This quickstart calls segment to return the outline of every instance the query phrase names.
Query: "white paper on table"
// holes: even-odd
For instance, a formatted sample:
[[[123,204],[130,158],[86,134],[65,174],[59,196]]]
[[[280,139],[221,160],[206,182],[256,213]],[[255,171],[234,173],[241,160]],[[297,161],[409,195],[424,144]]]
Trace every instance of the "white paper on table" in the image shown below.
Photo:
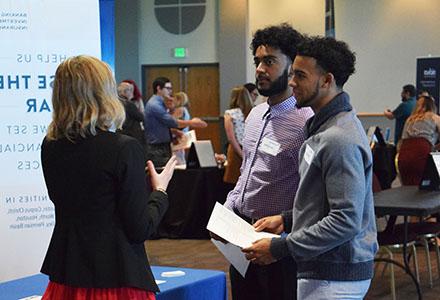
[[[220,241],[215,240],[211,238],[211,241],[225,257],[234,267],[242,276],[244,278],[248,267],[250,262],[251,261],[247,260],[244,254],[241,250],[241,248],[237,246],[230,243],[225,244]]]
[[[180,150],[183,149],[187,149],[191,147],[191,144],[197,140],[195,130],[190,130],[182,135],[178,140],[178,143],[176,144],[171,144],[171,150],[174,151]]]
[[[175,270],[177,271],[169,271],[163,272],[161,273],[161,277],[177,277],[184,276],[185,274],[185,272],[180,270]]]
[[[239,247],[244,248],[251,246],[254,241],[265,238],[281,237],[278,235],[265,232],[256,232],[252,226],[234,213],[219,203],[217,202],[211,214],[207,227],[208,230],[219,236],[229,242]]]
[[[42,298],[42,296],[38,295],[32,295],[34,296],[30,296],[23,298],[17,299],[20,300],[41,300]]]
[[[159,285],[167,282],[164,280],[155,280],[156,284]]]

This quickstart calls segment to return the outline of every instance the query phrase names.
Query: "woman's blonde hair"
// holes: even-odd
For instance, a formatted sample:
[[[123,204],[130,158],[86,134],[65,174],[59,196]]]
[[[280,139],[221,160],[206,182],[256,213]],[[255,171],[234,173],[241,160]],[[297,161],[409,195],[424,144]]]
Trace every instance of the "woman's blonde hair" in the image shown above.
[[[229,107],[230,109],[235,108],[240,108],[245,118],[247,117],[252,108],[252,103],[250,94],[248,90],[243,86],[239,86],[232,89],[231,94],[230,104]]]
[[[431,118],[432,116],[436,111],[436,106],[433,98],[429,96],[422,96],[417,99],[416,105],[412,113],[408,118],[406,122],[409,123],[413,123],[413,122]]]
[[[174,96],[176,100],[176,108],[184,106],[187,106],[189,103],[188,95],[184,92],[179,92],[174,95]]]
[[[96,128],[106,131],[113,127],[120,128],[124,122],[125,116],[124,107],[118,99],[116,91],[116,84],[111,71],[108,65],[94,57],[82,55],[73,57],[67,59],[59,65],[56,71],[52,94],[53,118],[49,126],[47,136],[48,140],[55,140],[63,138],[73,141],[78,138],[96,134]]]

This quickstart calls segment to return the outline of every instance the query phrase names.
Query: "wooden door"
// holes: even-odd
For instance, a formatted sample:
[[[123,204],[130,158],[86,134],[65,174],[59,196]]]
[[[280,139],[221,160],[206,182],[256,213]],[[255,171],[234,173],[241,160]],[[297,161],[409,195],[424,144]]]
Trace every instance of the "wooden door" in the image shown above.
[[[211,140],[215,153],[222,153],[223,151],[220,140],[220,131],[222,127],[220,123],[219,100],[219,77],[218,64],[214,65],[198,65],[176,66],[143,66],[143,92],[147,99],[153,94],[152,83],[155,78],[162,76],[169,78],[173,86],[173,93],[183,91],[188,94],[190,105],[190,113],[192,117],[199,117],[203,119],[208,123],[208,127],[203,129],[196,129],[197,140]]]
[[[173,86],[173,92],[178,92],[181,85],[181,77],[179,73],[179,69],[174,66],[163,66],[165,67],[159,66],[161,67],[147,67],[143,69],[143,83],[142,88],[145,101],[148,100],[154,93],[153,89],[152,84],[155,79],[159,77],[165,77],[169,78]]]

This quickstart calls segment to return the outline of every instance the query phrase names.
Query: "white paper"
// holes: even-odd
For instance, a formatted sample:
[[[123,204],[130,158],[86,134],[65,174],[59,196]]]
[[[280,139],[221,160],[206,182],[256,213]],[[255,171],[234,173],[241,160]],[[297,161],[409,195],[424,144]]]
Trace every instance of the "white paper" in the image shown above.
[[[431,154],[438,173],[440,176],[440,155],[439,155],[435,153],[434,153],[432,154]]]
[[[184,276],[185,274],[185,272],[180,270],[175,270],[177,271],[171,271],[163,272],[161,273],[161,277],[177,277]]]
[[[191,147],[191,144],[197,140],[195,130],[190,130],[182,135],[178,140],[178,143],[176,144],[171,144],[171,150],[174,151],[180,150],[183,149],[187,149]]]
[[[164,280],[155,280],[156,284],[159,285],[167,282]]]
[[[244,254],[241,250],[241,248],[237,246],[230,243],[225,244],[220,241],[215,240],[211,239],[212,242],[225,257],[244,278],[250,262],[251,261],[247,260]]]
[[[229,242],[242,248],[246,248],[252,245],[254,241],[264,238],[280,237],[281,236],[265,232],[256,232],[253,226],[252,226],[224,206],[217,202],[211,214],[207,227],[207,229]]]
[[[249,264],[249,263],[241,249],[251,246],[254,241],[265,238],[281,237],[278,235],[265,232],[256,232],[253,226],[252,226],[234,213],[219,203],[217,202],[211,214],[207,227],[207,229],[230,243],[227,244],[211,239],[214,244],[225,257],[236,269],[244,278]]]
[[[20,300],[41,300],[42,298],[42,296],[38,295],[32,295],[34,296],[30,296],[23,298],[17,299]]]
[[[310,165],[313,159],[314,155],[315,154],[313,149],[307,144],[306,147],[305,151],[304,156],[305,161]]]

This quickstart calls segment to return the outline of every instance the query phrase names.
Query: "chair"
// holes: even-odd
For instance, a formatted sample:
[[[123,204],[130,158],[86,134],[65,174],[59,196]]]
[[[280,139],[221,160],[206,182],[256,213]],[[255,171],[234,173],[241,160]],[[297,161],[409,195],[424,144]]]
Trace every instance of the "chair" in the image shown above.
[[[419,185],[423,175],[427,160],[432,149],[432,145],[427,139],[423,138],[409,138],[407,139],[403,139],[399,152],[398,159],[398,172],[400,175],[402,185]]]
[[[397,161],[398,171],[401,181],[403,185],[419,185],[423,175],[429,155],[432,150],[432,146],[430,142],[424,138],[410,138],[403,140],[400,148]],[[438,247],[437,238],[440,233],[440,223],[423,222],[421,219],[421,222],[408,224],[408,231],[416,233],[424,247],[427,263],[429,278],[429,284],[431,288],[433,286],[432,271],[430,258],[429,245],[430,241],[434,244],[437,257],[437,261],[439,276],[440,278],[440,255]],[[397,230],[402,230],[403,224],[394,225]]]
[[[394,145],[388,144],[383,145],[379,144],[375,144],[372,150],[373,160],[373,171],[377,177],[377,178],[380,183],[381,189],[387,189],[391,188],[392,183],[396,177],[396,170],[394,162],[396,153],[396,148]]]
[[[377,255],[378,258],[383,258],[384,255],[387,255],[390,260],[394,260],[393,251],[399,250],[403,249],[404,230],[404,226],[397,226],[394,224],[396,220],[396,216],[391,216],[388,220],[387,225],[384,231],[378,232],[377,236],[379,247],[379,251]],[[419,283],[420,279],[418,264],[416,247],[415,246],[417,239],[417,233],[409,229],[408,231],[406,247],[411,249],[414,261],[414,266],[416,278]],[[392,299],[396,300],[395,278],[394,275],[394,266],[391,262],[390,267],[390,284]],[[385,270],[387,265],[385,265],[384,270]]]

